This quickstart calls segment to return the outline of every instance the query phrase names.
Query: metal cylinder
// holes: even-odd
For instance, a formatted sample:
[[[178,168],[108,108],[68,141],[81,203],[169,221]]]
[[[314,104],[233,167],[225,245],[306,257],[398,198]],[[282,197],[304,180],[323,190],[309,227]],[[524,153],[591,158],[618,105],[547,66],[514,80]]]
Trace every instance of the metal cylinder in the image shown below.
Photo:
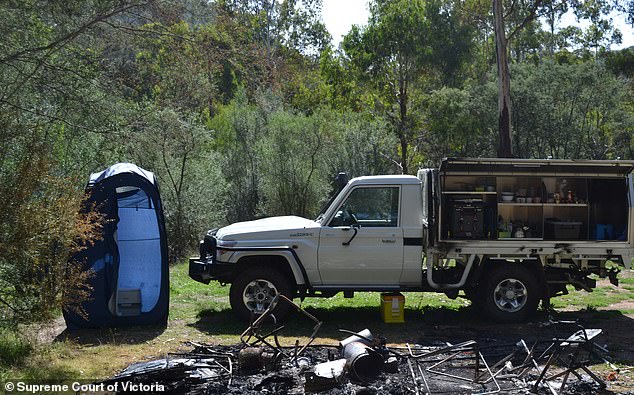
[[[346,360],[347,371],[352,375],[352,377],[362,381],[365,381],[378,375],[381,371],[384,363],[384,359],[382,355],[367,345],[358,341],[347,343],[343,350],[343,356]]]
[[[369,342],[365,339],[373,340],[373,336],[369,329],[365,329],[359,332],[356,333],[361,336],[357,336],[353,335],[341,341],[340,341],[339,345],[341,348],[345,348],[347,344],[351,343],[352,342],[359,342],[370,345],[369,344]]]

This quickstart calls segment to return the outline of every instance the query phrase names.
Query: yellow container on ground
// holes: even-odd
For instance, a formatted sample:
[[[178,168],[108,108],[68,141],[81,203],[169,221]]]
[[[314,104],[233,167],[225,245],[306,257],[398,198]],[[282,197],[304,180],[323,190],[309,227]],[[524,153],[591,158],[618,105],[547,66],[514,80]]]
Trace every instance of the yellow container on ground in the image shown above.
[[[381,306],[380,308],[382,320],[386,323],[404,323],[404,311],[405,297],[401,293],[395,292],[397,293],[381,293]]]

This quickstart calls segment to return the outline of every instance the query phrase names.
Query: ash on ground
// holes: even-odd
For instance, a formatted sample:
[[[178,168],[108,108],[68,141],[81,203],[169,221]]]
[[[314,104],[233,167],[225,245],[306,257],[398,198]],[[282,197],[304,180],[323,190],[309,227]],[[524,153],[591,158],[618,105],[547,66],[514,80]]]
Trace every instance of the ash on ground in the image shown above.
[[[607,363],[618,375],[618,369],[608,361],[606,349],[594,341],[602,331],[582,328],[561,337],[527,343],[521,339],[512,342],[486,341],[467,341],[456,344],[441,343],[421,345],[387,346],[386,339],[376,336],[366,329],[357,333],[344,330],[346,337],[337,346],[311,344],[315,337],[311,337],[310,344],[282,347],[277,340],[277,332],[260,335],[250,327],[252,332],[244,331],[242,344],[231,346],[215,346],[191,343],[191,352],[167,355],[164,359],[133,364],[105,383],[161,384],[163,390],[156,393],[223,394],[301,394],[308,393],[333,394],[529,394],[612,394],[604,378],[591,371],[589,366],[598,363]]]

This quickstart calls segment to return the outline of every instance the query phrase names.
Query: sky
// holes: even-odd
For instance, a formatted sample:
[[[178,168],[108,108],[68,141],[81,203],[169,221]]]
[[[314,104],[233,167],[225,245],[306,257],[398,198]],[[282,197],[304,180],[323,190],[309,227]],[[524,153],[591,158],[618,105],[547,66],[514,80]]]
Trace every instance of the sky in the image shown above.
[[[360,25],[364,25],[367,21],[369,14],[367,3],[368,0],[323,0],[323,11],[322,9],[323,20],[326,26],[333,38],[334,45],[338,46],[343,36],[348,33],[353,24]],[[614,20],[615,25],[620,29],[623,35],[623,43],[620,45],[613,45],[611,49],[617,49],[626,48],[634,45],[634,29],[625,23],[624,17],[615,15]],[[565,26],[569,24],[576,23],[574,16],[565,16],[561,26]]]
[[[343,36],[348,33],[352,25],[363,25],[367,22],[369,15],[369,11],[367,5],[367,0],[323,0],[323,5],[322,14],[323,20],[333,39],[336,47],[341,41]]]

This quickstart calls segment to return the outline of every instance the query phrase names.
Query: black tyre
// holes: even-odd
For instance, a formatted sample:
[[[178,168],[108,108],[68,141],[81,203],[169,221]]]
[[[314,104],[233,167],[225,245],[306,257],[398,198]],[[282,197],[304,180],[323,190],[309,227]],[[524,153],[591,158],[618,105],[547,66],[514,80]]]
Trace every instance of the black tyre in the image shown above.
[[[244,270],[239,274],[232,283],[230,290],[230,303],[233,311],[243,320],[248,321],[253,317],[261,314],[268,309],[276,295],[280,294],[292,299],[293,291],[293,285],[290,280],[286,275],[271,267],[262,266],[260,267],[251,267]],[[281,320],[287,316],[291,308],[288,303],[281,301],[273,311],[276,319]]]
[[[528,266],[518,264],[504,264],[493,266],[490,275],[484,282],[483,293],[478,304],[479,306],[489,318],[497,322],[520,322],[526,320],[535,314],[540,298],[539,286],[535,276]]]
[[[471,302],[471,306],[476,309],[480,308],[481,303],[480,303],[482,298],[479,297],[479,290],[476,288],[467,288],[463,290],[463,291],[465,295],[465,298],[469,300]]]

